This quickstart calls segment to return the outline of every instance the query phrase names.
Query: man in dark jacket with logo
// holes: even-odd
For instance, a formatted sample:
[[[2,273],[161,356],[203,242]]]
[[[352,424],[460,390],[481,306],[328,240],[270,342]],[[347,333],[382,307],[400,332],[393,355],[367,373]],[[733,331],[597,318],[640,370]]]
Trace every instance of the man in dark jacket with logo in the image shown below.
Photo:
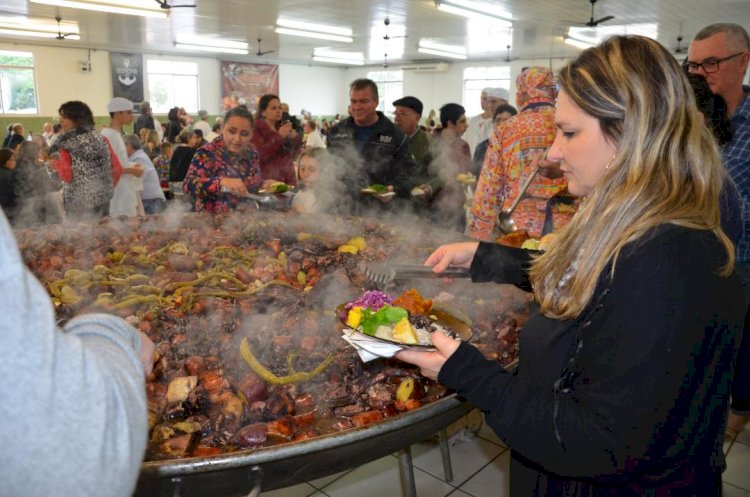
[[[358,79],[350,84],[350,117],[331,128],[327,136],[329,151],[345,161],[346,167],[341,175],[351,206],[342,206],[344,210],[359,214],[368,208],[377,207],[396,210],[400,204],[399,198],[408,198],[410,194],[409,170],[411,169],[408,140],[405,134],[380,112],[376,111],[379,101],[377,85],[369,79]],[[383,185],[389,190],[385,193],[362,193],[361,190],[373,185]]]

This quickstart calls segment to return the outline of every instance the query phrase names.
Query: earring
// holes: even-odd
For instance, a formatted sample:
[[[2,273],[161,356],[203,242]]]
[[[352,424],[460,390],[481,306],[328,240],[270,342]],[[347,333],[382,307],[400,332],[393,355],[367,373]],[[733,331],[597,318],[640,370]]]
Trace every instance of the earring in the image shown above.
[[[607,165],[605,166],[605,170],[608,170],[614,161],[616,156],[614,153],[611,159]]]

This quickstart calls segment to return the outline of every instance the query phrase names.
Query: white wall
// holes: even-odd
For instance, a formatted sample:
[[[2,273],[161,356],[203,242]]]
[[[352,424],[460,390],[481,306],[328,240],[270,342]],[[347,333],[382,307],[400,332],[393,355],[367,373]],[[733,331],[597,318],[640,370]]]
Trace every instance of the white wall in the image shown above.
[[[93,73],[80,73],[79,68],[79,61],[88,59],[88,51],[84,49],[62,48],[4,43],[0,43],[0,50],[23,51],[32,52],[34,56],[37,95],[40,116],[56,116],[59,105],[71,99],[85,101],[91,108],[94,115],[106,115],[106,105],[111,98],[112,88],[108,51],[91,51]]]
[[[81,100],[87,103],[95,115],[106,115],[106,105],[112,97],[112,84],[109,51],[95,50],[90,51],[92,72],[86,73],[79,72],[79,61],[88,60],[89,50],[83,49],[0,43],[0,50],[33,52],[34,57],[37,95],[40,116],[56,116],[59,105],[68,100]],[[347,81],[344,75],[346,71],[338,68],[310,67],[301,65],[279,64],[280,98],[289,104],[292,112],[299,113],[303,108],[315,114],[334,114],[340,111],[338,104],[341,95],[347,95]],[[220,112],[221,91],[219,59],[208,57],[184,57],[169,55],[144,54],[144,67],[147,60],[157,59],[198,62],[199,68],[199,106],[214,115]],[[148,77],[146,73],[144,84],[145,99],[149,100],[148,89]]]
[[[347,71],[339,68],[317,67],[299,65],[281,64],[280,69],[280,99],[289,104],[291,113],[298,114],[304,109],[315,115],[333,115],[346,111],[346,106],[341,110],[339,106],[341,94],[348,98],[348,88]]]

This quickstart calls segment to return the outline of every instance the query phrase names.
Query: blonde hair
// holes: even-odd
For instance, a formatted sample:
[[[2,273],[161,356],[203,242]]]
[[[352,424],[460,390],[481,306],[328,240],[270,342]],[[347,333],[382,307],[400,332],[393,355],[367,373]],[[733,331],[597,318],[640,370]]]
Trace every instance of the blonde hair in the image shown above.
[[[605,138],[618,148],[609,168],[568,225],[562,230],[554,247],[533,261],[530,277],[542,312],[548,317],[566,319],[577,317],[589,303],[602,273],[611,261],[610,278],[614,273],[618,257],[625,245],[640,239],[651,229],[665,222],[694,229],[713,231],[726,249],[727,257],[719,274],[727,276],[734,267],[734,247],[720,227],[719,197],[726,175],[717,146],[695,104],[688,81],[674,57],[654,40],[639,36],[614,36],[583,52],[559,73],[559,86],[582,111],[598,119]]]

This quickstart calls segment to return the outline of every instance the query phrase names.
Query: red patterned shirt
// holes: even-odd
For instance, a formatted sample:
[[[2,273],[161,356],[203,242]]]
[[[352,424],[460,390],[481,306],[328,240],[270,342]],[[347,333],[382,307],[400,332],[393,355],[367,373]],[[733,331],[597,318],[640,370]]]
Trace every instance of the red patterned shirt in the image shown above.
[[[243,155],[231,153],[226,147],[223,139],[219,137],[196,151],[184,180],[183,187],[184,192],[193,196],[195,211],[226,212],[234,209],[240,200],[238,196],[225,192],[221,192],[221,178],[241,178],[248,189],[259,187],[262,182],[261,178],[258,153],[252,143]]]

